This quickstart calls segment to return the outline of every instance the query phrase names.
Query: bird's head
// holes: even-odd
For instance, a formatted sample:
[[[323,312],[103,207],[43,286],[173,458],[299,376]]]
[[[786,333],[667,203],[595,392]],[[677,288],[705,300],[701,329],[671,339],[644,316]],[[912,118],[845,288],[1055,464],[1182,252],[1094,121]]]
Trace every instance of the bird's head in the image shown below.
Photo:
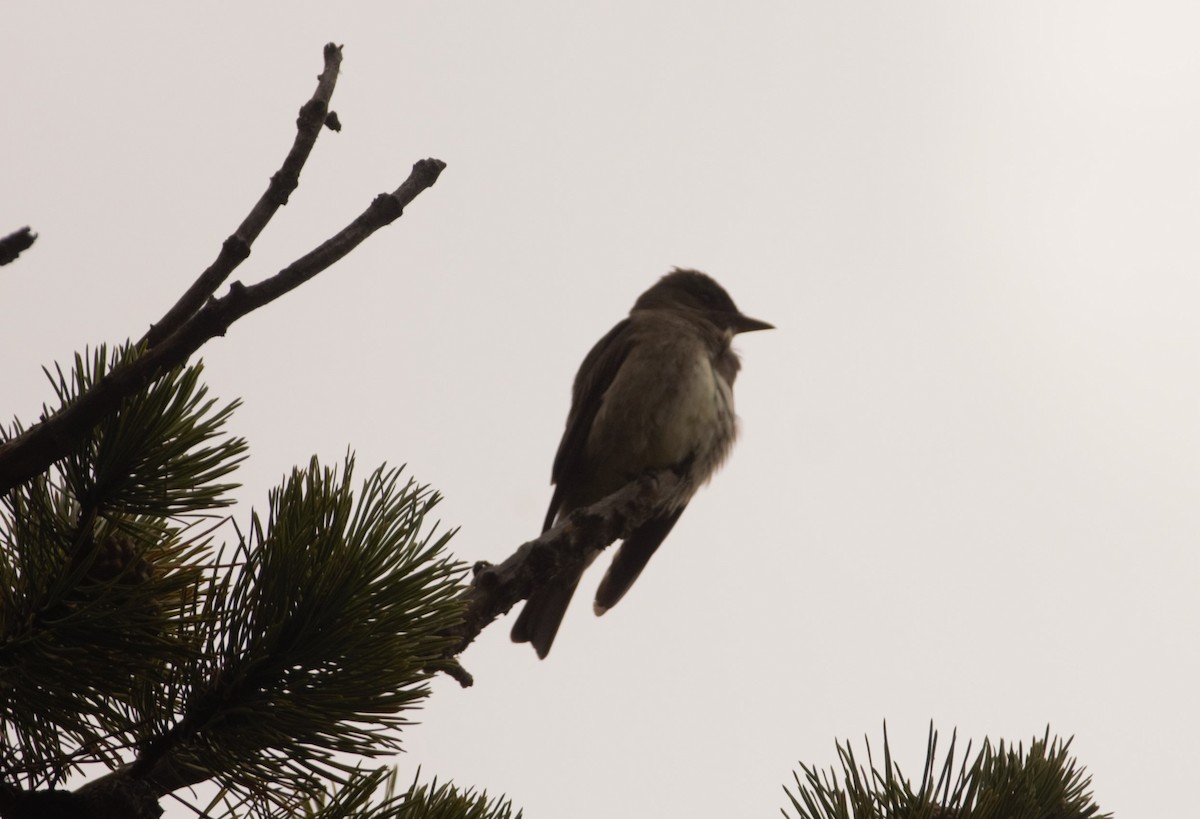
[[[684,310],[700,314],[703,318],[719,328],[737,333],[774,328],[772,324],[745,315],[740,312],[727,292],[711,277],[699,271],[676,268],[662,278],[638,298],[633,309],[657,309]]]

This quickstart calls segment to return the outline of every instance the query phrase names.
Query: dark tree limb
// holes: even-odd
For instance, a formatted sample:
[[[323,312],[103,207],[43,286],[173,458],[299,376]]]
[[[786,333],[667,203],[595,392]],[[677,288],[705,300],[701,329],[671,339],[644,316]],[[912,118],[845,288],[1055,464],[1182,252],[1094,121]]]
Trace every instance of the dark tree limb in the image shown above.
[[[30,247],[38,236],[32,232],[30,227],[26,226],[0,239],[0,265],[5,265],[15,261],[22,252]]]
[[[209,339],[223,334],[235,321],[289,292],[337,262],[377,230],[396,220],[411,201],[436,182],[446,163],[436,159],[424,159],[415,163],[409,176],[394,192],[378,194],[365,211],[338,233],[273,276],[250,286],[234,281],[225,297],[214,298],[203,289],[220,286],[207,278],[227,255],[234,259],[244,246],[235,236],[227,240],[217,261],[188,291],[198,295],[203,305],[194,310],[181,299],[143,341],[148,341],[158,327],[176,325],[169,334],[162,336],[135,358],[113,369],[85,394],[49,418],[43,420],[15,438],[0,445],[0,495],[47,469],[53,463],[64,456],[106,415],[114,411],[124,399],[142,389],[165,371],[182,364]],[[327,75],[331,50],[340,55],[340,48],[326,46]],[[294,145],[289,161],[297,153]]]
[[[83,816],[92,819],[107,819],[114,816],[123,819],[158,819],[164,812],[149,786],[141,782],[126,780],[111,780],[103,786],[89,790],[68,791],[64,790],[23,791],[0,783],[0,815],[6,819],[76,819]]]
[[[328,114],[329,103],[335,88],[342,59],[342,47],[329,42],[324,48],[324,68],[312,97],[300,110],[297,122],[297,133],[291,149],[280,168],[271,178],[267,189],[232,235],[226,239],[215,261],[207,268],[169,311],[150,328],[140,343],[152,348],[175,332],[184,322],[195,314],[241,262],[249,256],[251,246],[278,210],[287,203],[292,192],[298,187],[300,173],[310,154]]]
[[[566,520],[535,539],[520,546],[511,556],[498,565],[476,564],[474,580],[462,596],[467,606],[462,627],[454,634],[460,639],[448,656],[458,655],[492,622],[530,594],[533,589],[555,581],[559,576],[569,575],[583,567],[592,556],[617,540],[624,538],[660,511],[662,499],[677,494],[681,477],[669,469],[649,473],[591,506],[572,512]],[[450,674],[462,684],[469,684],[470,674]]]

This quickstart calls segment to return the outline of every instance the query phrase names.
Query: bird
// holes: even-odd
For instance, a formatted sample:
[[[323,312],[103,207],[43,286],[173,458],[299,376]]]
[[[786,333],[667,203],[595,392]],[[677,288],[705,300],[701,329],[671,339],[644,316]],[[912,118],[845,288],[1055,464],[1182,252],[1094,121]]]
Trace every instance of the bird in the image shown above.
[[[741,364],[730,343],[736,334],[774,328],[771,324],[742,314],[724,288],[708,275],[697,270],[674,268],[638,297],[629,314],[596,343],[584,359],[573,382],[572,402],[552,469],[553,492],[542,530],[546,532],[573,511],[597,502],[648,471],[671,468],[681,477],[678,490],[656,503],[655,514],[623,540],[597,590],[593,609],[601,616],[623,598],[680,517],[696,490],[709,480],[729,454],[738,431],[732,389]],[[531,643],[540,659],[547,657],[583,572],[598,554],[598,550],[576,571],[531,592],[511,631],[512,641]]]

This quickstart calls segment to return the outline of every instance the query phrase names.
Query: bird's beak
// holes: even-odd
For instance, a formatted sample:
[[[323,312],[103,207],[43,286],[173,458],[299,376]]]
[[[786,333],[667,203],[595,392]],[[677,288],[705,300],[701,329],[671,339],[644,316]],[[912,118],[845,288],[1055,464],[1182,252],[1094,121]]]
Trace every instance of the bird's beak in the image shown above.
[[[732,318],[732,326],[735,333],[740,333],[760,330],[775,329],[773,325],[769,323],[737,313]]]

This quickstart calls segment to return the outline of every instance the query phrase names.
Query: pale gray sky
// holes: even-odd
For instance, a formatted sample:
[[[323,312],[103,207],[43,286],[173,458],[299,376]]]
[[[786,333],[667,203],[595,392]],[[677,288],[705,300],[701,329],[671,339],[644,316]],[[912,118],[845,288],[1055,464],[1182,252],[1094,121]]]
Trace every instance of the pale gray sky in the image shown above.
[[[877,737],[886,717],[897,757],[909,771],[920,766],[928,722],[974,740],[1071,734],[1102,808],[1130,817],[1184,815],[1196,766],[1200,533],[1200,278],[1200,49],[1200,11],[1191,3],[689,3],[460,2],[321,4],[10,4],[0,33],[6,88],[0,158],[0,231],[32,224],[39,243],[0,276],[0,364],[5,412],[30,420],[50,394],[39,368],[87,345],[139,335],[210,261],[279,165],[330,39],[346,45],[335,105],[345,131],[322,134],[297,191],[237,274],[247,282],[270,274],[331,234],[427,155],[450,166],[404,217],[324,275],[204,348],[208,382],[217,395],[246,400],[232,426],[250,439],[242,520],[286,470],[315,453],[332,463],[351,445],[365,468],[389,460],[444,492],[443,523],[463,527],[451,545],[462,560],[500,559],[539,530],[574,371],[587,349],[672,264],[710,271],[745,310],[780,329],[743,338],[738,398],[743,434],[729,465],[692,504],[631,595],[600,621],[586,605],[600,572],[588,575],[547,662],[508,641],[509,620],[492,626],[462,658],[478,682],[470,691],[440,680],[399,765],[509,795],[533,817],[776,816],[797,760],[832,765],[835,738]]]

